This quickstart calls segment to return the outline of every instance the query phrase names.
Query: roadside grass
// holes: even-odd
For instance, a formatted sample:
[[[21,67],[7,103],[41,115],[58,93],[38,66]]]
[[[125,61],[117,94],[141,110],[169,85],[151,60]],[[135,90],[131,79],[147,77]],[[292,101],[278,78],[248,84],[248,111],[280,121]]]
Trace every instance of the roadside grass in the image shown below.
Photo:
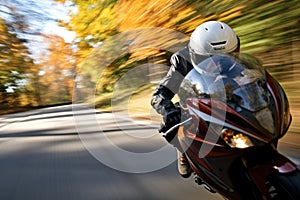
[[[0,107],[0,115],[5,115],[12,114],[16,113],[29,111],[32,110],[40,109],[50,107],[60,106],[65,105],[69,105],[73,103],[71,102],[65,102],[63,103],[59,103],[47,105],[33,106],[14,107]]]
[[[13,108],[9,108],[3,109],[5,108],[0,109],[0,115],[4,115],[16,113],[23,112],[31,110],[36,109],[35,107],[17,107]]]
[[[152,108],[150,103],[152,95],[156,87],[156,84],[148,84],[140,87],[135,90],[131,88],[122,91],[118,91],[118,96],[113,96],[117,94],[110,93],[104,94],[99,96],[95,98],[95,105],[96,109],[125,114],[131,118],[137,120],[146,120],[157,121],[161,119],[160,115],[156,113],[156,111]]]
[[[161,116],[158,114],[156,112],[152,107],[150,103],[152,95],[154,91],[154,89],[152,88],[148,88],[146,89],[141,91],[131,96],[128,102],[128,112],[130,117],[134,119],[139,119],[150,120],[159,121],[161,120]]]

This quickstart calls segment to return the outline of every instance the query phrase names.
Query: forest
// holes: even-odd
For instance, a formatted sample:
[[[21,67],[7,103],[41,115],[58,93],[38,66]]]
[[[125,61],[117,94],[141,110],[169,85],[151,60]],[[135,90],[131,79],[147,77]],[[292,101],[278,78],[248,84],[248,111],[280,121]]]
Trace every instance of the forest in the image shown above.
[[[241,52],[253,54],[262,60],[266,69],[277,79],[286,91],[289,98],[293,116],[296,121],[300,116],[299,110],[300,106],[300,81],[298,77],[300,73],[300,4],[298,0],[218,0],[206,1],[178,0],[150,0],[146,1],[132,0],[52,0],[61,5],[68,11],[68,19],[54,19],[55,23],[67,30],[75,33],[75,37],[70,41],[66,41],[62,36],[51,33],[42,33],[38,28],[33,31],[30,27],[32,23],[27,16],[33,16],[41,21],[45,20],[41,14],[35,10],[20,11],[17,4],[12,0],[4,4],[0,3],[0,107],[3,112],[20,108],[26,108],[81,101],[94,101],[97,107],[109,107],[113,98],[119,97],[127,93],[130,87],[135,87],[134,94],[154,86],[166,72],[170,57],[173,53],[188,42],[189,37],[194,29],[203,22],[211,20],[216,20],[225,22],[233,28],[241,40]],[[35,53],[30,49],[30,45],[34,45],[35,35],[38,35],[43,45]],[[137,73],[126,81],[121,79],[129,73]],[[142,75],[143,81],[134,78]],[[132,82],[139,86],[131,86]],[[296,125],[292,130],[297,131]],[[140,70],[135,70],[138,65]]]

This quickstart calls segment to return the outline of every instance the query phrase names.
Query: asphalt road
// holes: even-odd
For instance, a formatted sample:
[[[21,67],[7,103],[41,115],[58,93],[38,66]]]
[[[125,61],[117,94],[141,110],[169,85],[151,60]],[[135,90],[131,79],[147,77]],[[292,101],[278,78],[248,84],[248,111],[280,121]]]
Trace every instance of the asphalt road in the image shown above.
[[[165,199],[221,199],[219,195],[211,194],[202,187],[195,184],[192,178],[185,180],[178,175],[176,167],[176,153],[173,147],[169,147],[171,160],[167,166],[152,166],[144,173],[141,165],[131,172],[127,172],[132,165],[138,164],[138,160],[130,160],[129,166],[124,166],[119,169],[114,163],[101,162],[93,152],[92,147],[87,144],[85,136],[91,136],[99,134],[99,126],[89,118],[85,111],[81,112],[74,118],[71,106],[60,106],[0,117],[0,200],[80,200],[129,199]],[[94,115],[101,126],[103,132],[127,151],[143,155],[165,145],[162,139],[156,133],[156,128],[148,125],[141,125],[137,130],[129,127],[137,127],[133,122],[122,119],[117,119],[106,113],[98,113]],[[110,149],[111,145],[104,144],[100,142],[95,145],[100,147],[99,151]],[[115,160],[113,155],[105,159]],[[159,164],[159,160],[149,160]],[[144,137],[138,136],[141,131]]]
[[[176,153],[173,147],[165,143],[157,133],[156,125],[133,121],[107,113],[97,113],[86,110],[79,106],[75,107],[75,116],[71,106],[61,106],[4,116],[0,116],[0,200],[66,200],[139,199],[161,199],[165,200],[198,199],[208,200],[221,199],[219,195],[210,193],[201,186],[197,186],[192,178],[184,179],[178,175],[176,167]],[[280,148],[298,162],[299,148],[293,137],[294,144],[290,145],[288,137]]]

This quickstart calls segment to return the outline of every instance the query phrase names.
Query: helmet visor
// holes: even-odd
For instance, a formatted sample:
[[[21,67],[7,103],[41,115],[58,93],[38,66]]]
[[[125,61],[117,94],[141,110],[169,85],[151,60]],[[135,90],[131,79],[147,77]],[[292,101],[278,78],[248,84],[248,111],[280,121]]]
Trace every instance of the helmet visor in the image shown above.
[[[208,56],[203,56],[198,54],[192,53],[191,55],[191,59],[193,66],[199,73],[212,76],[216,76],[223,73],[224,71],[228,71],[231,68],[236,64],[235,60],[231,57],[227,55],[221,54],[214,55],[207,57]]]

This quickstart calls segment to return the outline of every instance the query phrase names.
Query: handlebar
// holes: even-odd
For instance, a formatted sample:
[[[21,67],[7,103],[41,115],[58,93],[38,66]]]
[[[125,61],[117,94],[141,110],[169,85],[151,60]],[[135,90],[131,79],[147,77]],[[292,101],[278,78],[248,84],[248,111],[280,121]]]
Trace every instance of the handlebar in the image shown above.
[[[192,117],[191,117],[187,119],[186,120],[175,125],[169,129],[165,132],[162,133],[162,136],[167,137],[169,133],[170,133],[180,126],[192,120]]]

